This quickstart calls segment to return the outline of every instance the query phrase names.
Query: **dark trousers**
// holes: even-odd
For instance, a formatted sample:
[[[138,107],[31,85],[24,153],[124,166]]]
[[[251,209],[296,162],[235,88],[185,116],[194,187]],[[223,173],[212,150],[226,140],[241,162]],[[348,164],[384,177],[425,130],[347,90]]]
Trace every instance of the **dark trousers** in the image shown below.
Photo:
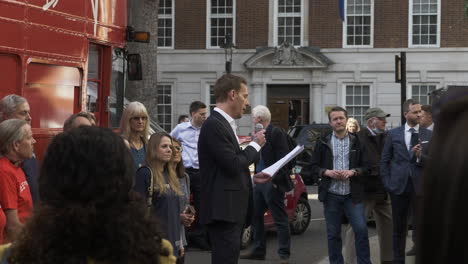
[[[207,241],[207,236],[205,226],[201,224],[199,220],[200,218],[200,205],[201,183],[201,179],[199,170],[191,168],[186,168],[186,171],[190,178],[190,191],[193,196],[194,205],[196,212],[194,221],[192,225],[193,229],[190,232],[190,239],[195,242],[202,240]]]
[[[264,213],[269,209],[273,218],[277,228],[278,244],[278,255],[283,259],[289,258],[290,254],[290,232],[288,220],[288,216],[285,209],[284,198],[284,193],[273,186],[271,182],[255,185],[253,190],[254,208],[252,227],[254,241],[253,242],[253,254],[258,255],[266,255],[266,242],[264,226]]]
[[[404,192],[398,195],[394,194],[390,194],[392,205],[393,231],[393,263],[400,264],[405,264],[405,256],[406,240],[408,225],[408,217],[411,206],[414,200],[415,193],[413,185],[411,179],[409,179],[406,187]]]
[[[326,223],[328,242],[328,246],[329,260],[331,264],[343,264],[344,262],[342,251],[341,229],[343,213],[345,214],[355,234],[355,245],[357,260],[357,264],[370,264],[370,252],[366,219],[363,203],[353,203],[350,195],[339,195],[331,193],[328,193],[324,202],[324,212]]]
[[[210,241],[212,246],[211,249],[212,251],[211,256],[212,264],[237,264],[239,256],[240,250],[241,236],[243,228],[243,225],[238,223],[231,223],[223,221],[216,221],[212,223],[207,225],[207,229]]]

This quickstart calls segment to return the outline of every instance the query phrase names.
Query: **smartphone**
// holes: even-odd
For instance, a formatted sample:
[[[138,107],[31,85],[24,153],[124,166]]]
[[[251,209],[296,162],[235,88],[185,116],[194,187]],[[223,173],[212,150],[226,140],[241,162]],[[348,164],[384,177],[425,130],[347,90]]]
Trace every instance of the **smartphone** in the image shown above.
[[[184,213],[186,214],[195,215],[196,211],[194,207],[190,205],[187,205],[185,209],[184,208]]]

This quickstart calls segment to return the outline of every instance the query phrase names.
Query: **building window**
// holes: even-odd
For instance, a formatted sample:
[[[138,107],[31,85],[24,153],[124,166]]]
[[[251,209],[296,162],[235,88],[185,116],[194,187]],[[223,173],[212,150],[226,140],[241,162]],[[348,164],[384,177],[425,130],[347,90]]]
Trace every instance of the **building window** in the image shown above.
[[[209,113],[211,113],[216,106],[216,99],[214,95],[214,85],[209,85],[209,91],[207,100],[206,104],[207,104],[209,109]]]
[[[439,47],[440,15],[440,0],[409,0],[410,5],[409,30],[409,47],[420,46],[432,46]]]
[[[163,48],[173,48],[174,24],[174,11],[173,13],[174,0],[160,0],[158,15],[158,47]]]
[[[429,100],[429,93],[430,93],[436,89],[436,85],[412,85],[411,90],[411,94],[410,98],[411,98],[417,101],[422,105],[426,105],[430,103]]]
[[[224,43],[226,34],[230,34],[232,37],[233,43],[235,43],[235,32],[234,28],[235,22],[235,0],[208,0],[207,11],[208,15],[208,19],[207,23],[208,27],[208,32],[207,37],[208,47],[213,48],[217,48],[221,47]]]
[[[348,112],[348,116],[354,118],[358,120],[360,124],[364,124],[364,117],[365,113],[370,107],[370,85],[346,85],[346,100],[345,107]]]
[[[346,16],[345,23],[343,23],[344,31],[344,46],[347,47],[372,47],[373,43],[373,0],[346,0]]]
[[[286,42],[295,46],[299,46],[302,45],[303,36],[302,32],[303,26],[303,0],[277,0],[275,8],[275,32],[274,45],[280,45]]]
[[[157,121],[160,126],[166,131],[171,131],[172,125],[172,89],[171,85],[157,85],[157,116],[158,120]]]

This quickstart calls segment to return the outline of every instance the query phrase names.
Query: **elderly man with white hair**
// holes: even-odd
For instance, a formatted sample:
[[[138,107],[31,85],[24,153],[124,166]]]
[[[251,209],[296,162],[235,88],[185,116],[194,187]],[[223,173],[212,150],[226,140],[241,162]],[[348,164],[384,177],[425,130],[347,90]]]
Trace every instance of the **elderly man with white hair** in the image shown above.
[[[290,231],[288,221],[288,217],[285,209],[284,198],[285,193],[291,190],[293,185],[286,165],[268,181],[264,183],[258,183],[254,186],[253,191],[254,208],[252,225],[253,239],[253,248],[248,252],[240,256],[241,259],[251,259],[264,260],[266,253],[266,243],[264,227],[264,213],[269,209],[272,215],[277,228],[279,244],[278,253],[281,260],[280,263],[288,263],[290,255]],[[262,105],[259,105],[253,108],[252,113],[253,121],[254,125],[258,124],[262,124],[266,131],[265,134],[266,142],[264,146],[261,150],[261,158],[255,165],[255,172],[260,173],[265,168],[273,164],[286,155],[289,151],[288,141],[286,133],[280,128],[276,127],[271,124],[271,114],[268,108]]]
[[[24,97],[15,94],[11,94],[6,96],[0,100],[0,122],[5,120],[12,119],[20,119],[26,121],[30,125],[32,119],[30,113],[30,107],[27,101]],[[39,196],[37,179],[39,171],[38,163],[34,153],[31,157],[23,161],[23,162],[20,166],[23,170],[30,188],[33,201],[35,203],[39,201]]]
[[[33,144],[36,142],[33,137],[30,125],[26,121],[19,119],[10,119],[0,123],[0,204],[6,216],[6,235],[7,241],[14,241],[17,237],[24,223],[30,217],[32,210],[32,200],[29,186],[26,180],[25,175],[20,165],[23,161],[32,157],[33,153]]]

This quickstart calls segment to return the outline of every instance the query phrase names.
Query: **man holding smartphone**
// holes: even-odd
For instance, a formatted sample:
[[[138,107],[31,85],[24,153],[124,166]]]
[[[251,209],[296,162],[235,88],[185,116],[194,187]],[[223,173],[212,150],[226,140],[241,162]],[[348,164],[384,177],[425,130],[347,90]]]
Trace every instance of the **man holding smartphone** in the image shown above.
[[[419,123],[421,116],[421,105],[413,99],[409,99],[403,103],[403,113],[406,119],[406,123],[403,126],[390,130],[387,135],[385,142],[380,165],[380,174],[385,188],[390,195],[392,204],[393,232],[393,263],[405,263],[405,252],[408,214],[412,203],[414,203],[415,195],[421,194],[420,176],[424,167],[426,155],[422,155],[423,151],[426,154],[428,150],[427,145],[421,143],[430,141],[433,132],[420,126]]]

